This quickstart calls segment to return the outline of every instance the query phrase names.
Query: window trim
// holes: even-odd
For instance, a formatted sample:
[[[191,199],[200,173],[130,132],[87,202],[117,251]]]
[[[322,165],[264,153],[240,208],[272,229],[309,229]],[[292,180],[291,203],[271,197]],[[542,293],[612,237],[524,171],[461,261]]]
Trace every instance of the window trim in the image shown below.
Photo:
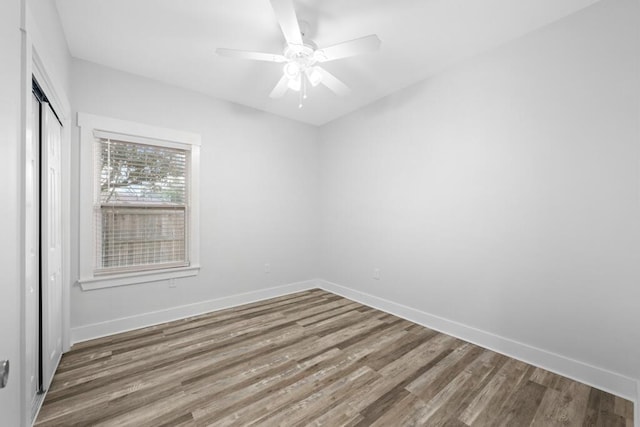
[[[80,129],[80,134],[79,219],[79,285],[83,291],[188,277],[197,275],[200,269],[199,248],[199,196],[200,154],[201,138],[199,134],[154,126],[85,113],[78,113],[77,122]],[[121,138],[134,142],[138,141],[161,146],[188,148],[190,155],[189,192],[188,247],[190,265],[185,267],[177,267],[130,272],[122,272],[111,274],[94,274],[94,221],[93,217],[94,187],[94,168],[93,153],[95,140],[104,135],[117,135]]]

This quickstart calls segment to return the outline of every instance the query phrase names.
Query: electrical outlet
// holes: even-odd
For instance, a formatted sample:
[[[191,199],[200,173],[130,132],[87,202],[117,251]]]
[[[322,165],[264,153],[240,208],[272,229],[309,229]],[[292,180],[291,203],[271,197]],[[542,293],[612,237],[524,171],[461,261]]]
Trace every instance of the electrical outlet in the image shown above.
[[[269,263],[265,263],[264,268],[264,272],[267,274],[271,272],[271,267]]]
[[[380,280],[380,269],[378,268],[374,268],[373,273],[373,279],[378,280]]]
[[[174,278],[170,278],[169,281],[169,288],[175,288],[176,286],[175,280]]]

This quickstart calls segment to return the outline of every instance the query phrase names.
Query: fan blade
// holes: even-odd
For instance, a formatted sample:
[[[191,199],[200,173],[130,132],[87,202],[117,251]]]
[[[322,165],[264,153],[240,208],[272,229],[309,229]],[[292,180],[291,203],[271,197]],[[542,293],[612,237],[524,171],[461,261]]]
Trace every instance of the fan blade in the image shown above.
[[[283,55],[267,53],[248,51],[239,50],[231,49],[219,48],[215,50],[218,55],[223,56],[234,58],[254,60],[282,63],[288,61]]]
[[[285,75],[284,74],[272,91],[269,96],[272,98],[279,98],[283,96],[286,92],[288,88],[289,78]]]
[[[296,14],[294,9],[292,0],[271,0],[271,4],[286,41],[290,45],[295,45],[302,46],[303,44],[302,38]]]
[[[315,67],[317,71],[321,74],[322,78],[320,82],[332,91],[341,97],[350,93],[350,89],[341,81],[332,74],[327,71],[321,67]]]
[[[377,35],[370,35],[364,37],[341,43],[322,49],[318,49],[314,54],[315,59],[319,62],[325,62],[361,54],[375,51],[380,48],[381,42]]]

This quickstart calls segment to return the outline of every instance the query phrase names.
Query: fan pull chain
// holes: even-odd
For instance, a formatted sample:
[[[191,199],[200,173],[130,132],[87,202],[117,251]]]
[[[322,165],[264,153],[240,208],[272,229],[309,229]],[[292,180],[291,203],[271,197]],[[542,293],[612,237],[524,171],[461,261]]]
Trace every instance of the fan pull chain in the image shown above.
[[[305,72],[302,77],[303,81],[303,99],[307,99],[307,91],[308,83],[307,85],[308,79]]]
[[[307,97],[307,84],[306,77],[302,72],[300,76],[301,80],[301,89],[299,93],[299,103],[298,108],[301,109],[303,108],[303,100],[308,98]]]

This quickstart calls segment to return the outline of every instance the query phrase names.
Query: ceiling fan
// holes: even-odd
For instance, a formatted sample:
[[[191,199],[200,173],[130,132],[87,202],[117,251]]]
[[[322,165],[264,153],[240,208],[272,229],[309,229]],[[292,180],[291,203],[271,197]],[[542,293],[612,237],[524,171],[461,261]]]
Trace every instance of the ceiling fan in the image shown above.
[[[283,75],[269,95],[272,98],[280,98],[290,89],[300,93],[299,108],[302,108],[302,100],[307,97],[307,89],[309,85],[314,87],[321,83],[339,96],[348,94],[350,90],[345,84],[318,64],[378,50],[381,42],[377,35],[371,35],[333,45],[325,48],[318,48],[314,42],[304,37],[306,32],[306,23],[298,21],[293,5],[293,0],[270,0],[273,9],[284,36],[286,44],[283,54],[277,54],[221,48],[215,49],[218,55],[229,57],[279,63],[284,63]]]

